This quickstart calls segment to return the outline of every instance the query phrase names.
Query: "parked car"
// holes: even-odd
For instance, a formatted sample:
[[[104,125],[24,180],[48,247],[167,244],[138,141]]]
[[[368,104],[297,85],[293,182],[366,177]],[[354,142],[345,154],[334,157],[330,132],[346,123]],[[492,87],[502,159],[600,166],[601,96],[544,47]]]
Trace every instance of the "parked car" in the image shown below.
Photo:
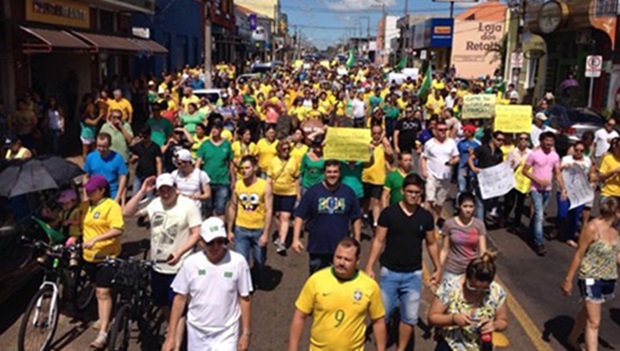
[[[557,127],[562,127],[566,128],[566,132],[569,136],[571,143],[573,143],[581,139],[583,134],[587,131],[595,132],[605,126],[606,118],[596,112],[584,107],[570,108],[566,108],[557,104],[550,115],[549,126],[553,132],[557,132]]]
[[[206,97],[211,104],[215,105],[221,98],[222,94],[222,90],[220,89],[198,89],[193,91],[194,94],[200,98],[205,97]]]
[[[243,74],[237,77],[236,79],[236,83],[239,84],[244,84],[253,79],[259,79],[261,76],[261,74],[257,73],[251,73],[247,74]]]

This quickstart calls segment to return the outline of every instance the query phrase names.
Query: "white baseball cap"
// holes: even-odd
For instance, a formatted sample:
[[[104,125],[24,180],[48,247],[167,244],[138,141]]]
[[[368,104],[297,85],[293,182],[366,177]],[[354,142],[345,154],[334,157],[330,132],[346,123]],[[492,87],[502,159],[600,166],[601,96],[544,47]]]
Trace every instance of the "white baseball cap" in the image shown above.
[[[227,238],[227,235],[224,223],[220,218],[216,217],[211,217],[202,222],[200,230],[200,234],[202,238],[205,242],[209,243],[215,239],[220,238]]]
[[[175,182],[173,176],[169,173],[163,173],[157,177],[156,182],[156,188],[158,189],[163,186],[168,186],[173,187],[175,186]]]
[[[190,151],[186,149],[181,149],[176,152],[176,157],[178,161],[191,162],[193,161]]]
[[[548,119],[546,115],[542,112],[538,112],[537,114],[536,112],[535,118],[540,120],[542,121],[546,121]]]
[[[509,99],[517,99],[517,100],[519,99],[519,95],[517,91],[511,91],[509,95]]]

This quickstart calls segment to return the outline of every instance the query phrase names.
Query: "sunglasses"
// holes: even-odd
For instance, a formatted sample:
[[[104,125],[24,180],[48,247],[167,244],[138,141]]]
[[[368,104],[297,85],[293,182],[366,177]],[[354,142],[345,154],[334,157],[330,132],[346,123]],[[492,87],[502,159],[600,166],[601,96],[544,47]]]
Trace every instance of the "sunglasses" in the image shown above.
[[[529,140],[529,137],[521,137],[518,139],[523,140],[527,140],[525,141]]]
[[[442,132],[448,131],[447,130],[447,128],[438,128],[437,131]]]
[[[577,148],[573,151],[578,152],[583,152],[586,150],[582,149],[577,149]]]
[[[491,290],[488,288],[479,288],[471,286],[470,282],[467,280],[465,280],[465,284],[467,289],[471,291],[484,292],[488,292]]]
[[[497,138],[495,139],[499,142],[504,142],[505,139],[503,138]]]
[[[215,239],[210,242],[206,243],[207,246],[219,245],[223,245],[222,246],[227,244],[227,240],[225,239]]]

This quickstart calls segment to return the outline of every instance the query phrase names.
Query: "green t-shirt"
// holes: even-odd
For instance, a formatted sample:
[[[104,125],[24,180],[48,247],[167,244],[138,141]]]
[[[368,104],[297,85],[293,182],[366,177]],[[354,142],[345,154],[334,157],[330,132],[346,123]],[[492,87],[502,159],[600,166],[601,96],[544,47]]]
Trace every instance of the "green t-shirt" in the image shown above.
[[[166,143],[168,136],[172,134],[173,130],[173,126],[171,122],[165,118],[161,118],[155,119],[151,118],[147,121],[147,125],[151,127],[151,138],[154,143],[161,147]]]
[[[403,200],[403,196],[402,192],[403,182],[406,175],[403,175],[400,170],[397,169],[389,173],[386,177],[384,188],[390,190],[389,204],[393,204]]]
[[[371,111],[376,107],[378,107],[383,103],[383,99],[379,96],[374,95],[369,98],[369,103]]]
[[[196,125],[204,122],[204,115],[202,112],[198,111],[193,114],[194,115],[185,114],[181,115],[181,120],[184,127],[192,136],[195,134]]]
[[[385,107],[384,105],[384,110],[385,118],[390,119],[395,119],[399,117],[400,112],[399,108],[396,106],[392,106],[386,105]]]
[[[211,181],[211,184],[220,185],[230,185],[229,168],[229,163],[234,157],[231,147],[230,141],[225,140],[218,146],[214,145],[210,140],[206,140],[200,147],[197,152],[197,157],[202,159],[202,168],[208,175]]]
[[[245,105],[249,104],[253,106],[254,107],[256,106],[256,102],[255,98],[251,95],[250,94],[246,94],[243,96],[243,100]]]
[[[318,184],[324,180],[324,173],[323,171],[325,160],[322,158],[318,160],[314,161],[305,153],[302,159],[300,171],[301,175],[301,186],[305,188],[309,188],[317,184]]]
[[[362,181],[363,163],[361,162],[356,162],[354,168],[350,168],[348,162],[342,162],[341,171],[341,179],[342,183],[350,187],[354,192],[358,198],[364,198],[364,193]]]

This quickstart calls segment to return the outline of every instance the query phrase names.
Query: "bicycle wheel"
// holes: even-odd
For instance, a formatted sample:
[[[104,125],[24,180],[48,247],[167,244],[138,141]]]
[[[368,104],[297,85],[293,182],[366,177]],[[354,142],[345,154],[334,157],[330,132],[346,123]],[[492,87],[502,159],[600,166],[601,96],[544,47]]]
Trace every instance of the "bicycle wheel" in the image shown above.
[[[108,351],[126,351],[128,348],[131,331],[131,321],[130,310],[131,306],[128,304],[124,304],[118,310],[110,327],[110,336],[108,342]]]
[[[75,286],[75,292],[74,299],[75,305],[78,311],[83,311],[89,306],[93,299],[95,295],[95,288],[88,275],[84,269],[81,268],[74,272],[73,278]]]
[[[46,285],[41,288],[35,295],[31,301],[23,317],[18,336],[18,351],[36,351],[47,350],[53,338],[57,326],[58,318],[58,297],[54,292],[52,286]]]

